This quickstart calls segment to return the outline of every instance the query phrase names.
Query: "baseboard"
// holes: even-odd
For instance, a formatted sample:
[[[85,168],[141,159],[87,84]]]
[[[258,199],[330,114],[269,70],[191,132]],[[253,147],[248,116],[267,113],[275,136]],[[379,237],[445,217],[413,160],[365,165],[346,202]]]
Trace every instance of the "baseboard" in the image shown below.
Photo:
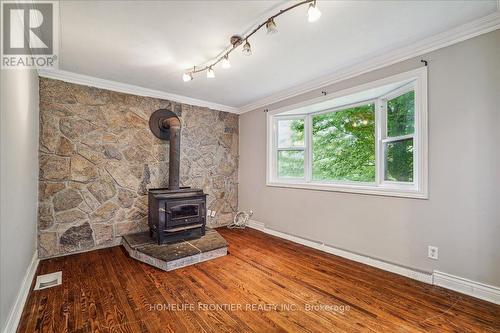
[[[38,255],[37,251],[35,251],[30,264],[27,270],[18,293],[16,300],[9,314],[3,333],[15,333],[17,329],[27,298],[31,288],[32,282],[35,276],[39,262]]]
[[[443,287],[452,290],[477,298],[491,302],[500,305],[500,288],[493,286],[481,283],[449,274],[438,271],[434,271],[433,278],[435,285]]]
[[[341,249],[319,242],[292,235],[272,229],[266,227],[263,223],[251,220],[248,225],[249,227],[263,232],[272,235],[303,245],[325,252],[332,254],[358,262],[374,267],[397,274],[430,284],[433,284],[433,277],[432,273],[425,272],[401,266],[378,259],[355,253]]]
[[[250,220],[248,226],[259,231],[288,240],[306,246],[345,258],[387,271],[430,284],[432,284],[477,298],[497,304],[500,304],[500,288],[488,285],[442,272],[436,271],[432,273],[424,272],[391,263],[378,259],[355,253],[341,249],[319,242],[292,235],[272,229],[266,227],[264,223],[253,220]]]

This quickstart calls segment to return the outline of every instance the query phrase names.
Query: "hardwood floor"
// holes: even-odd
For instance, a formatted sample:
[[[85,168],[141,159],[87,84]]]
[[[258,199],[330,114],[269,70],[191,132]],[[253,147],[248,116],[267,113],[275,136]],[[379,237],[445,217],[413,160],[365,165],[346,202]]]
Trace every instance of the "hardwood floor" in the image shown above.
[[[245,230],[218,229],[229,242],[229,256],[170,272],[164,272],[129,258],[121,247],[117,247],[42,261],[38,269],[38,275],[63,270],[63,284],[46,290],[31,292],[22,316],[18,332],[247,332],[366,332],[420,332],[424,331],[483,332],[500,332],[500,306],[416,281],[302,246],[249,229]]]

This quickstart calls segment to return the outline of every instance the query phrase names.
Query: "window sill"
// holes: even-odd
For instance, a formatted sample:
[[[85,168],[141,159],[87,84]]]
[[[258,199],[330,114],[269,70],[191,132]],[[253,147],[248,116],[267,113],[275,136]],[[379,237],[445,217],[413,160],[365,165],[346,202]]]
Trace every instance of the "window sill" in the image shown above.
[[[292,182],[267,182],[266,185],[272,187],[293,188],[298,189],[322,191],[339,192],[372,195],[396,197],[420,199],[428,199],[428,193],[424,191],[398,189],[365,185],[341,184],[326,184],[314,183]]]

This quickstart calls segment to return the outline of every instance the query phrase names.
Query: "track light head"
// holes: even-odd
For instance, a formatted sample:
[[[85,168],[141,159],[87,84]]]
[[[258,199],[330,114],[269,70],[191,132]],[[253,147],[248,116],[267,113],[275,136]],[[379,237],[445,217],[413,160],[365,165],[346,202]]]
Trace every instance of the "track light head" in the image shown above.
[[[184,73],[182,77],[183,81],[186,82],[193,80],[193,77],[191,73]]]
[[[277,32],[278,30],[273,18],[270,18],[266,23],[267,34],[273,34]]]
[[[227,53],[223,58],[221,62],[222,66],[222,68],[227,69],[231,67],[231,63],[230,62]]]
[[[213,69],[211,68],[213,67],[209,67],[207,71],[207,78],[215,78],[215,73]]]
[[[243,46],[243,50],[242,51],[244,55],[249,56],[252,54],[251,46],[249,42],[248,41],[247,39],[246,42]]]
[[[321,12],[318,8],[315,0],[309,4],[308,13],[308,20],[309,22],[313,22],[318,21],[321,16]]]

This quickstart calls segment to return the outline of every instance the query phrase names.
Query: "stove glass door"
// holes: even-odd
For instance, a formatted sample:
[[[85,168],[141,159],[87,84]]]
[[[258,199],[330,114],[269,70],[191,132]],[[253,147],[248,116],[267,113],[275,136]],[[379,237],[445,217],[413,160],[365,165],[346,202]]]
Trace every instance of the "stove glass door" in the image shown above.
[[[180,204],[182,205],[177,205],[170,208],[171,214],[171,219],[175,220],[176,219],[182,219],[195,217],[199,216],[199,204]]]

